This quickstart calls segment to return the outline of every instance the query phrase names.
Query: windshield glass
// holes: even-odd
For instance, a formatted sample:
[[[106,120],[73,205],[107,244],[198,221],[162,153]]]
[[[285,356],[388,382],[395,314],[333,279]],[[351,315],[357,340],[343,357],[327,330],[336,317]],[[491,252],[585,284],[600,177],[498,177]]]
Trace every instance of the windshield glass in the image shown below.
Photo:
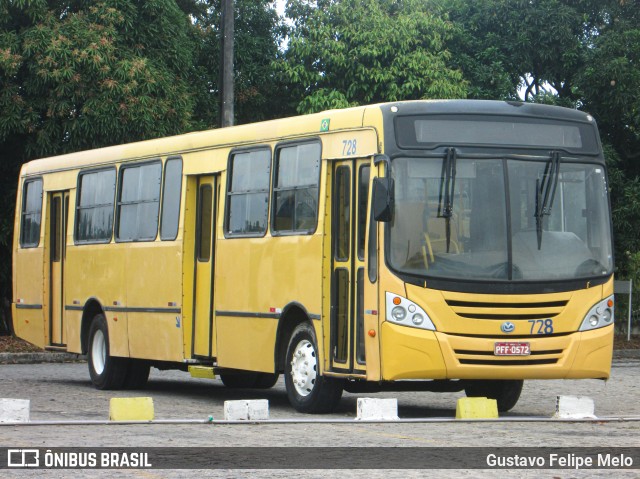
[[[444,158],[399,158],[392,161],[392,172],[395,182],[395,208],[393,221],[390,225],[389,263],[396,271],[427,277],[470,280],[543,281],[596,277],[611,274],[612,258],[607,193],[604,170],[600,165],[559,162],[552,179],[544,180],[551,160],[476,159]],[[553,184],[543,215],[540,204],[545,184]]]

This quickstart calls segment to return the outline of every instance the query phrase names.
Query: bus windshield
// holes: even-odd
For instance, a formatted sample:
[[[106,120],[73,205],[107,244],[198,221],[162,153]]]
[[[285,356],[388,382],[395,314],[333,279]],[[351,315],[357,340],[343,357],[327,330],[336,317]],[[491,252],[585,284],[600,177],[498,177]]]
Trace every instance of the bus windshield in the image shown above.
[[[600,277],[611,274],[613,266],[607,188],[604,168],[596,164],[563,159],[556,153],[549,158],[529,157],[523,159],[489,158],[485,159],[453,158],[397,158],[392,161],[392,173],[395,183],[395,212],[389,231],[388,260],[392,268],[399,272],[421,277],[461,280],[496,281],[550,281]]]

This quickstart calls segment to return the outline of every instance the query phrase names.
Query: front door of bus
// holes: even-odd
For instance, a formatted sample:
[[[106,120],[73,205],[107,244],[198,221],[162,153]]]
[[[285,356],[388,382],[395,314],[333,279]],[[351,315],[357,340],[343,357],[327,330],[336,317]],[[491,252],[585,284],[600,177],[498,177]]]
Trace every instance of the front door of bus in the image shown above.
[[[49,248],[50,280],[49,295],[50,293],[49,336],[51,346],[66,346],[66,330],[64,322],[64,267],[66,251],[66,236],[69,202],[69,191],[48,193],[48,231],[49,237],[48,244]]]
[[[333,168],[332,197],[332,253],[333,257],[331,315],[331,365],[333,371],[342,372],[364,373],[366,368],[364,333],[364,294],[365,262],[364,252],[370,169],[370,159],[341,161],[335,163]]]
[[[194,357],[210,357],[214,356],[215,340],[215,334],[213,308],[215,241],[215,229],[218,184],[217,177],[211,176],[198,177],[196,212],[195,247],[195,265],[193,319],[192,340],[192,351]]]

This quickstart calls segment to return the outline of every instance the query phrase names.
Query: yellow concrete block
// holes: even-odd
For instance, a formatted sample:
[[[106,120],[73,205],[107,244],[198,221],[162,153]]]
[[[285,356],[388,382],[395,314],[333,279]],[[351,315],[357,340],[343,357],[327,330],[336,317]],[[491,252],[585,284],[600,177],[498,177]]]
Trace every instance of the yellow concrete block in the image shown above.
[[[464,397],[457,400],[456,415],[456,419],[491,419],[498,418],[497,401],[494,399],[489,399],[485,397]]]
[[[134,397],[132,398],[111,398],[110,401],[109,420],[114,421],[150,421],[154,419],[154,407],[152,397]]]
[[[188,370],[191,376],[192,377],[196,378],[211,379],[215,379],[215,376],[213,367],[201,366],[188,366]]]

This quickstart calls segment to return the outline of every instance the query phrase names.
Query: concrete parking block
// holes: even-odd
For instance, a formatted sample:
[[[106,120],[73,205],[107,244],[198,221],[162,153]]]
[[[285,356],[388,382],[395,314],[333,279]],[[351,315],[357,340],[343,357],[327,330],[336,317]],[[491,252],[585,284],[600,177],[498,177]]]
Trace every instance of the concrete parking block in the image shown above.
[[[398,415],[397,398],[378,399],[370,398],[357,398],[357,420],[398,420]]]
[[[589,397],[567,396],[557,396],[556,407],[556,411],[553,417],[560,419],[574,419],[597,418],[595,414],[595,404],[593,399]]]
[[[30,400],[5,398],[0,398],[0,422],[29,422],[30,418]]]
[[[498,415],[497,402],[495,399],[489,399],[485,397],[465,397],[457,399],[456,412],[456,419],[495,419],[499,417]]]
[[[111,398],[110,403],[109,420],[114,421],[150,421],[154,419],[154,410],[153,399],[150,397],[135,397],[131,398]]]
[[[224,402],[224,416],[225,420],[264,420],[269,419],[269,405],[268,400],[233,400]]]

